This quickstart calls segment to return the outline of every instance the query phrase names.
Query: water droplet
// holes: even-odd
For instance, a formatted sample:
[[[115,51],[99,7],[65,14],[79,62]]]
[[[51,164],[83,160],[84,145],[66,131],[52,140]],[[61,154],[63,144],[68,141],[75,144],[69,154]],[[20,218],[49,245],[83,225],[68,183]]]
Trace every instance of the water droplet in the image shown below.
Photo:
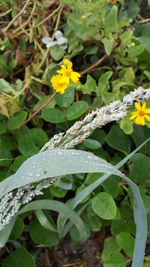
[[[58,154],[60,155],[64,154],[60,151],[58,151]]]

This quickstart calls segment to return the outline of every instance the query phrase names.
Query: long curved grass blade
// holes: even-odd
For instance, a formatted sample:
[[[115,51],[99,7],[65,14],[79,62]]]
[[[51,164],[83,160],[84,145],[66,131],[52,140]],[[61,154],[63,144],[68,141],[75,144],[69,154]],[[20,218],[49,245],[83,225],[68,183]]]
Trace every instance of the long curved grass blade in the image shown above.
[[[103,160],[97,157],[91,153],[83,151],[69,150],[50,150],[38,154],[30,158],[25,162],[22,165],[16,173],[16,174],[8,178],[0,183],[0,196],[12,190],[21,186],[41,180],[50,177],[63,176],[61,175],[80,173],[91,173],[99,172],[107,174],[102,178],[98,180],[90,186],[90,190],[94,190],[97,186],[108,178],[108,175],[113,174],[118,176],[124,179],[129,185],[133,193],[134,201],[134,214],[136,226],[136,235],[134,253],[133,258],[132,267],[141,267],[143,262],[147,231],[146,215],[143,203],[137,186],[131,181],[115,167]],[[80,202],[81,198],[88,193],[89,195],[89,187],[78,194],[78,198],[79,199],[75,198],[74,206],[75,205]],[[44,208],[44,206],[40,206],[40,203],[37,202],[37,210]],[[79,227],[77,220],[75,224],[78,230]],[[25,212],[27,208],[25,206],[21,211]],[[27,207],[32,207],[32,203],[28,204]],[[82,228],[85,235],[85,229]],[[45,209],[47,205],[45,202]],[[35,207],[31,209],[36,209]],[[62,209],[59,210],[62,212]]]
[[[78,204],[80,204],[84,198],[85,198],[92,192],[108,178],[109,178],[111,174],[106,174],[97,179],[93,184],[88,186],[83,190],[76,195],[75,197],[69,204],[72,208],[76,208]],[[124,165],[131,157],[143,147],[146,143],[150,141],[150,138],[144,141],[144,142],[128,155],[123,159],[115,166],[117,169]],[[57,222],[57,224],[60,230],[60,234],[61,232],[62,236],[65,236],[68,231],[69,231],[69,228],[66,224],[66,229],[64,229],[64,226],[66,222],[66,218],[64,217],[63,213],[60,213]]]
[[[20,210],[18,214],[22,214],[22,213],[31,211],[35,210],[46,209],[64,213],[67,219],[69,218],[76,226],[80,234],[80,239],[83,243],[87,238],[87,233],[83,222],[76,212],[72,210],[72,208],[58,201],[52,200],[36,200],[38,201],[34,201],[28,204]]]
[[[7,242],[12,230],[15,223],[16,217],[15,217],[9,222],[11,223],[7,224],[5,228],[1,231],[0,232],[0,248],[4,247],[6,243]]]
[[[37,154],[31,157],[24,162],[15,174],[0,182],[0,199],[4,195],[10,191],[20,187],[28,184],[37,182],[43,179],[70,174],[76,173],[95,172],[99,172],[112,174],[116,174],[117,170],[110,164],[104,160],[99,158],[95,156],[91,153],[83,151],[58,149],[56,150],[48,150]],[[77,161],[78,166],[74,164]],[[98,167],[97,165],[98,162]]]

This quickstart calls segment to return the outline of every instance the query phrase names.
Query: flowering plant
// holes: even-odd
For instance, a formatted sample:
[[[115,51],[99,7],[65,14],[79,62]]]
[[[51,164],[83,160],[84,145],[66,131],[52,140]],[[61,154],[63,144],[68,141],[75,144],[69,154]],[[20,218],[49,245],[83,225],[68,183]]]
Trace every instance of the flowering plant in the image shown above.
[[[67,47],[68,39],[64,37],[63,36],[62,32],[60,31],[56,31],[54,34],[55,40],[51,39],[53,38],[48,37],[44,37],[43,36],[42,41],[45,45],[46,43],[46,47],[49,48],[54,46],[57,45],[64,49],[68,48]]]

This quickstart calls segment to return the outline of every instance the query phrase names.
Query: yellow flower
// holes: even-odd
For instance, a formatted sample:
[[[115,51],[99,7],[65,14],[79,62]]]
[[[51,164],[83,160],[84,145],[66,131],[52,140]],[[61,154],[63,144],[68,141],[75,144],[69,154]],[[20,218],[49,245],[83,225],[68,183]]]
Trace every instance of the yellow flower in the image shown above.
[[[136,109],[138,110],[136,111],[131,113],[132,117],[131,115],[130,120],[136,120],[134,121],[135,123],[136,124],[144,126],[145,124],[145,118],[149,123],[150,121],[150,116],[146,115],[149,114],[150,114],[150,108],[146,108],[146,103],[145,101],[141,107],[141,104],[137,102],[134,104]]]
[[[53,87],[55,91],[61,93],[59,94],[64,94],[65,91],[69,85],[70,84],[66,81],[62,81],[62,75],[58,74],[59,75],[55,75],[51,78],[51,82]]]
[[[71,79],[74,83],[76,83],[80,80],[78,79],[82,76],[77,72],[73,71],[72,66],[72,61],[71,63],[68,59],[64,59],[63,61],[64,63],[65,64],[61,65],[61,69],[56,72],[62,75],[61,78],[61,82],[68,83],[69,85]]]

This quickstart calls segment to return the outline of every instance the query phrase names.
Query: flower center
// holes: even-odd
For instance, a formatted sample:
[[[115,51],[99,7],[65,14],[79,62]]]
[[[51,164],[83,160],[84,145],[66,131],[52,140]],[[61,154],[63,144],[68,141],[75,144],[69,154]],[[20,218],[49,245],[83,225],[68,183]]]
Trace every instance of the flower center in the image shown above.
[[[143,111],[139,111],[139,116],[141,116],[141,117],[145,115],[145,112]]]
[[[71,75],[71,71],[67,70],[66,69],[65,75],[68,77],[72,76]]]

